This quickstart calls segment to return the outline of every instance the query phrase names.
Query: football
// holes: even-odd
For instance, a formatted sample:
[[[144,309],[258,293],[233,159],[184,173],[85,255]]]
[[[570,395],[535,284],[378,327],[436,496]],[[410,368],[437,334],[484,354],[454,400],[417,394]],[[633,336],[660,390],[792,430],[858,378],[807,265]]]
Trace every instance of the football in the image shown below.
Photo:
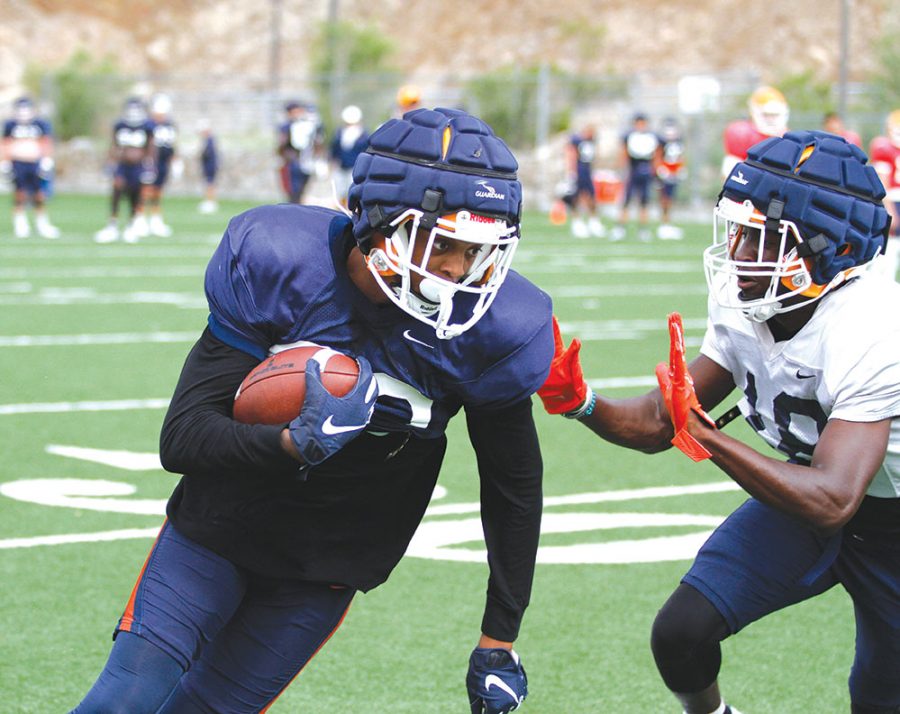
[[[311,344],[282,350],[267,358],[251,371],[242,382],[235,396],[233,416],[236,421],[253,424],[286,424],[299,414],[305,398],[305,372],[307,361],[313,358],[319,363],[322,383],[329,392],[338,397],[346,395],[356,384],[358,377],[358,365],[354,359],[327,347]]]

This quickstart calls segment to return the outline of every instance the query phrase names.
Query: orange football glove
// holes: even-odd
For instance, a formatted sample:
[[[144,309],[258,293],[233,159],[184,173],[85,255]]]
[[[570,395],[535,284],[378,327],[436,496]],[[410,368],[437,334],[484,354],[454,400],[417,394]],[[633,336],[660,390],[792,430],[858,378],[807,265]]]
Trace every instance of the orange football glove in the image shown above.
[[[655,371],[665,404],[675,431],[675,435],[671,443],[696,462],[711,457],[711,453],[688,432],[686,426],[691,409],[712,428],[716,428],[713,421],[702,408],[695,393],[693,382],[686,365],[682,318],[680,314],[676,312],[668,315],[668,324],[670,339],[670,347],[669,364],[662,363],[658,364]]]
[[[553,315],[553,324],[555,351],[548,376],[544,384],[537,392],[543,403],[545,410],[551,414],[564,414],[574,412],[585,406],[590,397],[590,389],[584,379],[579,357],[581,341],[575,337],[567,349],[564,345],[557,320]]]

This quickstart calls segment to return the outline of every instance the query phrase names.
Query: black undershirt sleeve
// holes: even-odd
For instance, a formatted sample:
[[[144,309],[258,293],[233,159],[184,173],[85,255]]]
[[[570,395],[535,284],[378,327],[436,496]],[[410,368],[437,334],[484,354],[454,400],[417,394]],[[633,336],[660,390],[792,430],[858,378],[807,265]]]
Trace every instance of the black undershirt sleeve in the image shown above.
[[[469,436],[476,453],[481,483],[481,515],[487,548],[490,573],[482,630],[485,635],[504,641],[513,641],[517,638],[524,611],[529,603],[540,531],[542,504],[542,460],[538,438],[532,414],[532,404],[530,398],[500,410],[466,409]]]
[[[160,438],[160,457],[164,469],[176,473],[219,473],[231,471],[262,471],[300,469],[300,464],[287,455],[280,446],[280,434],[285,425],[252,425],[235,422],[232,418],[233,396],[246,375],[259,363],[259,359],[219,341],[207,328],[189,353],[183,368],[162,427]]]

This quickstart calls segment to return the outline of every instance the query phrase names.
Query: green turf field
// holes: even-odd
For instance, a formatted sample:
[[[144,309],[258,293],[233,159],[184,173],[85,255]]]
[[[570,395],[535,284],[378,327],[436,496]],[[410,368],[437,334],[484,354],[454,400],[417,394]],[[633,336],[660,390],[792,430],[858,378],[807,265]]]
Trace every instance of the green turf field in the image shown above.
[[[162,519],[163,503],[178,478],[161,470],[156,458],[159,427],[184,357],[206,322],[202,283],[204,266],[230,216],[250,205],[226,202],[214,217],[197,214],[195,201],[173,198],[165,203],[174,238],[147,238],[136,245],[95,245],[90,235],[104,223],[106,198],[59,196],[52,203],[52,217],[64,232],[62,240],[12,239],[8,218],[0,219],[0,443],[3,453],[0,483],[0,713],[52,714],[69,710],[89,688],[107,656],[111,633]],[[675,451],[650,457],[605,444],[580,425],[544,413],[535,403],[544,451],[546,507],[541,551],[533,595],[517,646],[529,676],[530,694],[522,711],[537,714],[652,714],[680,711],[657,676],[648,644],[654,614],[681,577],[703,535],[742,501],[742,494],[710,463],[696,465]],[[464,683],[468,654],[477,641],[487,574],[477,530],[477,476],[462,420],[456,420],[437,496],[408,555],[383,587],[356,599],[343,627],[272,708],[271,712],[332,713],[467,712]],[[654,364],[667,356],[666,314],[675,308],[684,314],[689,353],[696,354],[705,322],[705,293],[700,254],[708,239],[706,227],[688,226],[681,242],[577,240],[539,215],[528,215],[515,267],[551,294],[565,334],[583,336],[585,374],[595,387],[617,396],[638,393],[650,386]],[[849,711],[846,680],[852,658],[853,616],[848,596],[837,590],[757,623],[724,645],[723,691],[746,714]],[[762,446],[741,422],[727,430]]]

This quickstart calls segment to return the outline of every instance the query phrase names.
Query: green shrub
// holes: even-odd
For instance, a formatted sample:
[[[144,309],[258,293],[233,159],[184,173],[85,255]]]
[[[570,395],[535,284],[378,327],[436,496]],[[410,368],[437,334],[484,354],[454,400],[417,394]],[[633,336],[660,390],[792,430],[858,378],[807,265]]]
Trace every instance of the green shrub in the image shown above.
[[[34,94],[50,100],[54,106],[53,119],[56,136],[63,141],[79,136],[90,136],[105,132],[106,126],[102,123],[114,110],[126,86],[126,80],[120,76],[112,59],[108,57],[97,61],[86,50],[78,50],[59,68],[47,71],[35,65],[29,65],[26,70],[25,83]]]

